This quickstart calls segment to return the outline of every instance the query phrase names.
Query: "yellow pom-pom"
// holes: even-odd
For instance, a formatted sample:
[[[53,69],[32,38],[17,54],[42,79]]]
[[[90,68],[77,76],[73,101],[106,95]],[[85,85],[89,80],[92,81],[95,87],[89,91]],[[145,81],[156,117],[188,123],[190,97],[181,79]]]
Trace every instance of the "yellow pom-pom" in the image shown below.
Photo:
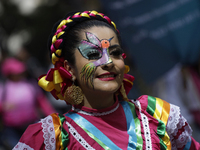
[[[52,38],[52,43],[56,43],[55,42],[57,39],[55,34]]]
[[[114,27],[116,31],[117,29],[115,23],[112,21],[111,22]]]
[[[87,13],[86,13],[81,13],[80,16],[85,17],[91,18],[90,17]]]
[[[57,54],[55,55],[61,56],[62,51],[63,50],[59,49],[58,50],[57,49],[55,53]]]

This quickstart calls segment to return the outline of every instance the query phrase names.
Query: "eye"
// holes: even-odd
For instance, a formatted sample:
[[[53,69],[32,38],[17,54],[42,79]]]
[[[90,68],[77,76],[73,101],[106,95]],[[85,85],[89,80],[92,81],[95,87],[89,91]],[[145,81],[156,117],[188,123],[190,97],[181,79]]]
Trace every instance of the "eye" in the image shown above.
[[[96,50],[90,50],[87,55],[88,59],[91,60],[102,58],[100,57],[102,56],[100,52]]]
[[[121,56],[123,52],[123,50],[119,47],[115,48],[114,48],[110,50],[110,55],[114,56],[115,57]]]

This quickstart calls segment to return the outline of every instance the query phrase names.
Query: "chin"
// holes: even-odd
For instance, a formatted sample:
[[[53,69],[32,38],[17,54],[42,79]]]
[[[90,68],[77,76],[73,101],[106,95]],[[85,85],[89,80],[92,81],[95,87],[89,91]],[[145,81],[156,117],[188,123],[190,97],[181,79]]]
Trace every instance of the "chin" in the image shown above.
[[[103,85],[99,84],[95,86],[94,84],[94,90],[96,91],[109,93],[113,93],[113,94],[119,89],[120,85],[115,83],[111,83],[113,84],[101,84]]]

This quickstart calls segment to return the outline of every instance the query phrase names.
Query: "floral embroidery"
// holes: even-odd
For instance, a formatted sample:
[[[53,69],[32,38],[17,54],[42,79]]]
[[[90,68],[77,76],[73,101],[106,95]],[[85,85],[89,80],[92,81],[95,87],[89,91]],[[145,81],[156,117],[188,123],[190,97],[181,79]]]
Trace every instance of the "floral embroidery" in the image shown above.
[[[70,132],[73,137],[74,135],[74,137],[85,149],[90,150],[96,150],[90,146],[85,140],[77,131],[70,123],[66,122],[67,125],[69,129],[69,133]]]
[[[180,108],[172,104],[170,104],[170,111],[167,124],[166,129],[168,134],[170,135],[174,134],[172,135],[176,135],[177,131],[178,133],[177,124],[179,123],[180,115]]]
[[[17,145],[12,149],[15,150],[34,150],[34,149],[24,143],[18,142]]]
[[[192,130],[190,126],[188,124],[186,125],[187,120],[182,116],[181,116],[180,112],[180,108],[174,105],[170,104],[170,111],[169,118],[167,124],[166,130],[170,137],[170,139],[172,146],[172,150],[176,150],[177,148],[181,148],[185,145],[186,145],[189,140],[190,140],[190,136],[192,135]],[[183,128],[184,126],[183,132],[181,133],[179,133],[179,130]],[[180,134],[177,139],[173,138],[176,137],[177,135],[177,134]]]
[[[177,138],[179,139],[175,140],[176,142],[177,148],[181,148],[185,145],[187,144],[187,143],[190,139],[191,133],[190,132],[191,130],[187,128],[190,126],[187,126],[183,129],[185,129],[185,131],[181,133],[181,135]]]
[[[55,147],[56,142],[55,137],[55,133],[54,128],[53,121],[51,116],[49,116],[45,118],[40,121],[42,124],[42,128],[44,141],[45,147],[46,150],[54,150],[56,146]]]
[[[111,110],[106,112],[97,113],[93,112],[88,112],[75,108],[72,106],[72,110],[77,112],[81,114],[92,116],[102,116],[110,114],[117,110],[119,106],[119,104],[117,104],[117,106]]]

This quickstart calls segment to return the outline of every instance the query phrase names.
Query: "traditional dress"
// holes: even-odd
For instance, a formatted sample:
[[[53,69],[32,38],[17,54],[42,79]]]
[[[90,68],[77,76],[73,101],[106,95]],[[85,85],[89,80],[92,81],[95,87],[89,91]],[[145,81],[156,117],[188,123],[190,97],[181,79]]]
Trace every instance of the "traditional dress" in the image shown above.
[[[24,149],[29,150],[63,150],[61,149],[70,150],[95,149],[99,150],[104,149],[116,150],[121,149],[121,150],[132,149],[144,150],[167,149],[185,149],[183,150],[192,149],[200,149],[200,145],[191,137],[192,131],[186,120],[181,116],[179,107],[168,103],[158,98],[145,95],[135,100],[130,100],[129,102],[116,100],[115,104],[108,108],[99,110],[87,108],[83,106],[73,106],[69,112],[63,115],[55,114],[55,113],[46,117],[36,124],[30,125],[21,138],[18,144],[14,148],[14,150],[20,150]]]

